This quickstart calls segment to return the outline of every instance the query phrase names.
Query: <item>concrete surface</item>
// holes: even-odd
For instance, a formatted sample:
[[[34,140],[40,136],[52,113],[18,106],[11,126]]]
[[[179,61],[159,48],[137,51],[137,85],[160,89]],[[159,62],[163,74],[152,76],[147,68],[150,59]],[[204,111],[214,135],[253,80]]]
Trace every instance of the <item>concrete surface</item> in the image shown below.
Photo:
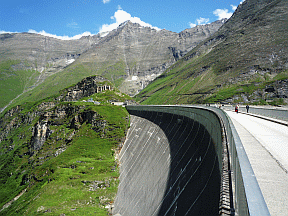
[[[126,141],[120,154],[120,182],[113,212],[114,215],[119,215],[124,216],[129,215],[133,216],[138,215],[148,216],[157,215],[218,215],[219,208],[220,186],[220,175],[218,159],[215,152],[215,148],[210,135],[202,125],[186,117],[173,114],[150,112],[143,112],[143,116],[137,116],[131,115],[131,125]]]
[[[288,191],[288,172],[287,174],[288,166],[288,127],[276,123],[244,114],[226,111],[233,123],[239,135],[255,174],[265,200],[271,215],[280,216],[287,215],[288,209],[288,201],[287,197]]]

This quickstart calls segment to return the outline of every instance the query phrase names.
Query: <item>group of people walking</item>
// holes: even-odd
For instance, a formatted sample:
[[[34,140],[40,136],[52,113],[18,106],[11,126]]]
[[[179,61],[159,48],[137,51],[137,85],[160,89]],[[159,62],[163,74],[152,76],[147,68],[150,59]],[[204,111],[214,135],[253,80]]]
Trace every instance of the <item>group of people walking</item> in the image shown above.
[[[235,112],[238,113],[239,109],[239,104],[235,106]],[[246,105],[246,110],[248,114],[249,111],[249,105]]]

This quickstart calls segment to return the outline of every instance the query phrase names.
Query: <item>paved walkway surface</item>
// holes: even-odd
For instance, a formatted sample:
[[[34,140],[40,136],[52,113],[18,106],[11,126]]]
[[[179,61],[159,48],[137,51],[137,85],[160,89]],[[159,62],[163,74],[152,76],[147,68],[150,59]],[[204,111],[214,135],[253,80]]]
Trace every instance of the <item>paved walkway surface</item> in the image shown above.
[[[230,111],[226,111],[230,117],[238,133],[246,152],[258,182],[267,205],[271,215],[284,216],[288,216],[288,127],[280,124],[251,116],[245,114],[237,113]]]

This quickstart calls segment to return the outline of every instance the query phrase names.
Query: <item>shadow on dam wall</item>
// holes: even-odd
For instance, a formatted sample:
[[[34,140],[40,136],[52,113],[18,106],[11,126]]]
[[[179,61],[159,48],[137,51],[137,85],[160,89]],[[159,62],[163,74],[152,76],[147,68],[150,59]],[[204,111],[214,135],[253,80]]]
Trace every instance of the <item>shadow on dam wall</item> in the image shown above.
[[[173,114],[147,111],[129,111],[131,118],[130,128],[124,145],[120,153],[120,182],[113,212],[113,215],[119,215],[124,216],[129,215],[133,216],[140,215],[146,216],[155,215],[219,215],[219,206],[221,178],[218,159],[215,151],[215,147],[211,137],[203,125],[186,117]]]

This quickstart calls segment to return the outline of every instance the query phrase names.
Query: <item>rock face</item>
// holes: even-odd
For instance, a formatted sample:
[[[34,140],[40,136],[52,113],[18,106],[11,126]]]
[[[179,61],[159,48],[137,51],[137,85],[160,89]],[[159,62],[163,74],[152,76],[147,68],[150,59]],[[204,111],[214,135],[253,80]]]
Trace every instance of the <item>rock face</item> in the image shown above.
[[[200,42],[214,33],[222,26],[225,20],[221,20],[213,23],[185,30],[179,33],[172,32],[164,29],[160,31],[147,27],[143,27],[129,21],[124,23],[104,37],[99,34],[93,36],[83,37],[77,40],[61,40],[36,34],[26,33],[0,34],[0,57],[1,61],[12,59],[21,61],[21,63],[15,66],[15,69],[35,69],[41,73],[32,87],[34,87],[44,82],[47,77],[53,74],[60,72],[67,67],[72,70],[79,65],[83,65],[88,69],[87,76],[91,76],[91,71],[95,74],[103,76],[114,82],[123,92],[132,95],[137,93],[175,62],[180,59]]]
[[[56,148],[52,152],[48,152],[47,157],[60,155],[67,147],[72,140],[74,136],[84,123],[91,124],[91,129],[100,134],[101,137],[104,138],[107,124],[106,120],[101,116],[94,111],[89,110],[85,110],[85,106],[81,107],[77,107],[67,104],[54,107],[56,108],[51,110],[41,112],[39,120],[34,125],[32,128],[32,136],[31,138],[29,154],[32,155],[40,150],[48,138],[50,143],[61,143],[61,146]],[[69,132],[61,135],[50,137],[53,133],[59,134],[56,128],[64,125],[68,123],[67,127],[70,128]]]
[[[32,155],[40,150],[48,138],[52,142],[63,142],[61,147],[56,149],[51,155],[58,155],[65,150],[67,144],[69,144],[76,133],[85,122],[91,125],[91,129],[100,134],[101,137],[105,137],[105,132],[107,123],[102,117],[95,112],[90,110],[85,110],[85,106],[81,107],[75,106],[71,104],[62,105],[58,103],[64,101],[66,102],[79,100],[84,97],[88,97],[96,93],[113,89],[106,79],[98,76],[92,76],[84,79],[76,85],[63,90],[61,95],[53,100],[53,101],[40,103],[34,110],[24,115],[20,114],[24,107],[17,106],[6,112],[4,116],[0,121],[0,143],[8,137],[11,131],[15,130],[24,125],[31,125],[32,136],[29,139],[29,151],[27,154]],[[66,126],[72,130],[67,133],[62,133],[65,135],[58,135],[55,137],[51,138],[51,136],[55,131],[55,127],[63,126],[64,125],[68,125]],[[6,148],[12,150],[14,146],[12,145]],[[103,84],[106,80],[108,84]]]
[[[99,40],[100,36],[88,37],[83,37],[78,40],[61,40],[46,36],[36,34],[28,33],[15,33],[11,34],[5,33],[7,34],[0,34],[0,55],[1,61],[10,60],[20,60],[22,63],[16,67],[20,69],[34,69],[40,72],[41,74],[38,79],[38,83],[35,83],[35,85],[39,84],[46,79],[50,75],[60,71],[67,66],[76,60],[82,53],[88,49],[91,45]]]
[[[52,132],[49,128],[47,121],[42,121],[44,122],[37,122],[35,126],[33,128],[33,134],[31,144],[32,149],[36,151],[38,150],[42,147],[44,143]]]
[[[77,101],[82,98],[84,97],[88,97],[96,93],[108,90],[112,90],[113,89],[112,85],[99,83],[99,82],[108,81],[106,79],[99,76],[94,76],[92,77],[88,77],[84,79],[80,82],[75,85],[75,86],[65,89],[63,93],[56,99],[58,100],[71,101]]]
[[[107,77],[111,80],[124,79],[124,81],[119,87],[122,92],[134,95],[144,88],[150,82],[165,71],[169,67],[202,41],[217,31],[223,24],[226,20],[221,20],[213,23],[185,30],[179,33],[172,32],[164,29],[159,31],[148,27],[143,27],[138,24],[133,23],[129,21],[121,25],[115,30],[111,31],[104,39],[95,44],[86,52],[81,55],[76,63],[90,64],[97,61],[98,65],[92,66],[94,70],[98,71],[102,69],[104,64],[114,65],[104,70],[101,75]],[[111,72],[113,69],[118,70],[118,74]]]

